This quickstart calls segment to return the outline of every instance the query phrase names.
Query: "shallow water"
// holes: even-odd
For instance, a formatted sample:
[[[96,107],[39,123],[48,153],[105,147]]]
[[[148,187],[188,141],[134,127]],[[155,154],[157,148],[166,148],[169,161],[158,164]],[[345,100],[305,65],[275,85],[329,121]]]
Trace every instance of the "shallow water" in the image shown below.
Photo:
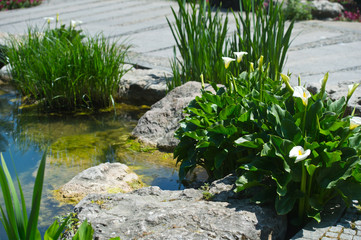
[[[172,155],[143,148],[128,140],[129,134],[135,126],[140,116],[145,112],[146,108],[123,105],[118,105],[116,111],[105,111],[98,114],[61,115],[55,114],[43,114],[33,108],[22,108],[15,92],[0,90],[0,148],[13,177],[14,173],[13,162],[21,182],[28,206],[32,195],[32,188],[38,164],[44,151],[48,146],[47,162],[39,226],[42,232],[54,221],[54,217],[64,214],[72,210],[73,206],[61,203],[54,199],[52,191],[58,188],[84,169],[106,162],[118,162],[125,163],[139,175],[145,184],[157,186],[163,189],[171,190],[179,188],[178,175]],[[0,233],[0,239],[7,239],[3,229]]]

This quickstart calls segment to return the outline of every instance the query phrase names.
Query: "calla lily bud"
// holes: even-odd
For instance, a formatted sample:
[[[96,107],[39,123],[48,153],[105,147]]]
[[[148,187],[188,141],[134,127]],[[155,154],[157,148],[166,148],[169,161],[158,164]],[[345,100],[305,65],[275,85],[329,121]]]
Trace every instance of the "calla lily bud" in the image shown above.
[[[57,13],[56,16],[56,22],[59,22],[59,13]]]
[[[252,62],[250,62],[250,70],[248,71],[253,72],[254,72],[254,63]]]
[[[262,54],[258,61],[258,67],[259,71],[262,71],[263,64],[263,60],[264,58]]]
[[[294,91],[294,90],[290,84],[290,80],[289,76],[286,75],[281,73],[281,75],[280,73],[282,79],[286,86],[289,90],[289,91],[293,93]]]
[[[322,97],[325,92],[326,85],[329,75],[328,71],[324,76],[322,80],[321,78],[321,88],[320,92],[321,96]]]
[[[204,79],[203,72],[200,76],[202,87],[203,90],[205,88]]]
[[[356,89],[360,84],[361,83],[356,83],[352,85],[348,85],[348,88],[347,101],[350,99]]]

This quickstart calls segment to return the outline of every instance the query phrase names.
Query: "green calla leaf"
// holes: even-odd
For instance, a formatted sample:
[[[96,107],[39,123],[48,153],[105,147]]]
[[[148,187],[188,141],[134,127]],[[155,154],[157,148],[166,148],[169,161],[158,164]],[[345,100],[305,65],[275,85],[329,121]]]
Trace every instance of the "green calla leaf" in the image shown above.
[[[225,135],[231,135],[235,134],[238,130],[234,125],[232,125],[225,127],[224,126],[219,124],[220,125],[217,125],[208,129],[209,132],[213,132],[218,133]]]
[[[285,215],[289,213],[294,207],[295,204],[298,199],[295,195],[288,193],[290,194],[288,194],[284,196],[277,196],[275,202],[275,208],[278,215]]]
[[[223,149],[217,154],[216,154],[215,158],[215,162],[214,164],[216,169],[220,169],[220,167],[221,167],[223,163],[226,159],[228,155],[228,151],[227,149]]]
[[[327,152],[326,149],[324,151],[320,153],[321,157],[322,157],[323,161],[326,165],[326,167],[330,167],[334,162],[337,162],[341,160],[341,158],[342,152],[338,150],[336,151],[331,152]]]
[[[327,108],[328,111],[336,113],[336,115],[341,115],[339,114],[343,113],[343,107],[345,106],[346,102],[346,100],[344,96],[341,97],[341,98],[335,101],[328,100],[327,105],[328,105]]]
[[[355,148],[356,149],[360,151],[361,149],[361,133],[359,133],[361,132],[357,133],[351,137],[349,139],[349,147]]]
[[[338,163],[340,162],[335,162],[330,166],[326,168],[323,168],[319,170],[319,174],[316,175],[317,180],[322,188],[330,189],[336,186],[340,181],[348,179],[352,174],[352,169],[358,164],[359,158],[355,156],[347,159],[347,160],[348,161],[343,164]]]
[[[307,215],[309,218],[313,218],[314,219],[319,223],[321,222],[321,212],[316,210],[316,209],[311,208],[307,211]]]
[[[306,164],[306,169],[309,175],[312,176],[313,176],[313,175],[317,168],[317,166],[313,164]]]
[[[293,141],[294,144],[297,145],[302,141],[302,134],[301,130],[295,123],[295,122],[289,119],[284,119],[282,120],[281,121],[281,130],[284,137],[285,138],[289,140]]]
[[[346,180],[340,181],[337,185],[338,189],[340,189],[344,195],[345,196],[351,200],[356,200],[360,201],[361,199],[361,183],[359,182],[357,182],[352,179],[348,180]]]
[[[257,134],[251,134],[249,135],[245,135],[242,137],[241,137],[234,141],[236,145],[251,148],[257,148],[261,147],[264,143],[262,139],[257,137],[259,137],[259,135]]]
[[[230,115],[232,115],[235,109],[236,109],[236,105],[232,104],[233,105],[230,105],[225,108],[220,112],[219,117],[220,120],[224,120],[228,119]]]

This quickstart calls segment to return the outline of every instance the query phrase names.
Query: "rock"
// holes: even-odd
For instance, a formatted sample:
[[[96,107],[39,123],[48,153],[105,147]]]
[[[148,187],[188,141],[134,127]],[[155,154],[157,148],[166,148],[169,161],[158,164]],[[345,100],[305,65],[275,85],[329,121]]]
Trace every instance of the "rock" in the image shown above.
[[[0,43],[0,70],[7,62],[6,57],[7,47],[5,45],[1,45]]]
[[[352,85],[359,82],[349,81],[345,80],[340,82],[328,84],[326,86],[326,92],[329,98],[333,100],[337,100],[341,98],[342,97],[346,97],[348,93],[348,85]],[[350,115],[352,112],[354,108],[355,110],[355,114],[361,116],[361,92],[360,90],[361,86],[359,86],[356,90],[352,96],[349,101],[348,106],[346,113]],[[308,90],[312,91],[312,93],[317,93],[320,89],[322,84],[318,83],[308,83],[306,86]]]
[[[201,83],[192,81],[187,83],[172,90],[167,96],[151,106],[151,109],[142,116],[134,130],[132,132],[132,136],[136,138],[141,142],[158,148],[162,150],[171,151],[176,147],[179,142],[180,141],[174,138],[175,131],[179,128],[179,121],[184,118],[183,110],[196,96],[200,96]],[[214,92],[213,88],[208,84],[205,89]]]
[[[83,198],[87,195],[91,193],[98,193],[102,194],[111,193],[124,192],[128,192],[143,186],[143,185],[138,176],[133,172],[125,164],[117,163],[103,163],[99,165],[87,169],[78,174],[67,183],[55,192],[56,198],[61,201],[75,203],[79,202]]]
[[[315,0],[311,1],[307,1],[306,3],[310,5],[312,8],[312,15],[314,18],[321,19],[334,18],[339,16],[342,12],[344,10],[342,5],[336,2],[330,2],[326,0]]]
[[[163,98],[166,94],[167,90],[167,78],[171,78],[171,73],[155,69],[139,69],[133,68],[124,75],[121,80],[119,92],[119,96],[121,100],[133,104],[151,105]]]
[[[251,203],[248,199],[238,199],[230,197],[233,193],[234,186],[227,183],[234,180],[231,175],[227,180],[212,184],[209,191],[216,194],[220,193],[233,192],[227,196],[215,201],[207,201],[203,199],[203,190],[189,189],[178,191],[166,191],[156,187],[143,188],[126,194],[92,194],[83,199],[74,209],[81,221],[88,220],[94,228],[94,238],[100,240],[115,237],[122,239],[226,239],[284,239],[287,225],[286,216],[278,216],[272,208]]]
[[[5,83],[10,82],[12,79],[11,72],[11,68],[9,64],[8,64],[4,66],[0,69],[0,80],[1,80]]]

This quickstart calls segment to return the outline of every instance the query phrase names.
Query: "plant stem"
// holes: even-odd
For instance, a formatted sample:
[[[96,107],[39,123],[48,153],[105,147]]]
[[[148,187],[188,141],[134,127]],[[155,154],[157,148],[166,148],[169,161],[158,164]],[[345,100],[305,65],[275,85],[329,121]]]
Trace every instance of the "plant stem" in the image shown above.
[[[305,111],[303,116],[302,125],[302,133],[304,139],[306,135],[305,128],[306,121],[307,111],[307,106],[305,106]]]

